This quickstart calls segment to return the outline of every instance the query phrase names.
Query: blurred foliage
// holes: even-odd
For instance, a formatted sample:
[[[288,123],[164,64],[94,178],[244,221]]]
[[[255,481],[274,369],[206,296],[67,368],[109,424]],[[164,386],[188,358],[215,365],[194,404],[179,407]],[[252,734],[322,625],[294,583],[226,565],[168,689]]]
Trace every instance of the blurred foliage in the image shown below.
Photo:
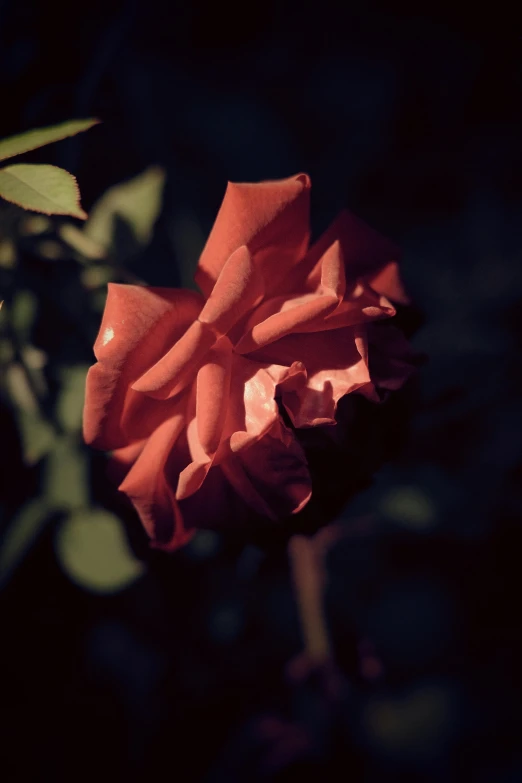
[[[62,525],[56,539],[57,555],[64,570],[75,583],[90,590],[104,594],[110,593],[123,589],[136,580],[144,572],[144,566],[132,555],[121,527],[120,520],[115,516],[101,509],[82,509],[67,518]]]
[[[56,165],[78,176],[89,221],[33,214],[2,201],[0,212],[0,558],[2,781],[162,780],[167,771],[184,782],[316,781],[513,783],[522,779],[522,627],[520,615],[522,533],[521,221],[522,196],[519,27],[488,7],[440,4],[430,10],[404,3],[289,5],[236,6],[203,2],[172,9],[156,0],[92,0],[89,7],[9,0],[0,4],[0,81],[9,105],[0,118],[2,138],[70,116],[101,116],[101,128],[28,153],[26,165]],[[404,247],[402,270],[416,307],[397,316],[427,360],[415,381],[384,408],[360,408],[374,429],[355,428],[347,448],[353,456],[326,477],[331,496],[341,481],[361,490],[339,515],[325,550],[324,608],[336,664],[335,674],[302,664],[302,637],[284,547],[288,533],[251,540],[205,531],[173,557],[150,550],[137,518],[106,477],[105,458],[84,448],[80,431],[84,380],[110,281],[191,286],[193,270],[229,179],[242,181],[288,176],[306,170],[313,180],[312,226],[316,236],[345,205]],[[384,463],[372,478],[364,470],[372,450]]]
[[[84,232],[89,239],[109,252],[115,253],[121,261],[125,261],[132,252],[136,253],[150,242],[154,225],[161,209],[162,194],[166,173],[159,167],[150,167],[146,171],[129,181],[109,189],[92,210]],[[117,242],[128,241],[129,245],[122,248]]]
[[[13,251],[12,261],[3,265],[13,273],[6,279],[5,294],[6,305],[1,315],[2,343],[4,354],[2,365],[3,392],[12,407],[19,430],[23,459],[26,466],[38,466],[43,500],[31,499],[24,504],[8,526],[0,553],[0,574],[4,581],[12,574],[45,522],[58,513],[68,514],[56,539],[58,556],[66,573],[78,584],[98,592],[113,592],[124,588],[142,573],[142,567],[125,548],[125,537],[118,517],[90,507],[89,456],[82,443],[81,434],[85,381],[89,364],[60,361],[55,364],[53,378],[46,375],[49,356],[32,343],[35,326],[40,315],[38,295],[29,288],[17,288],[17,249],[23,237],[47,237],[31,247],[38,257],[52,261],[67,258],[82,283],[86,305],[96,312],[102,306],[107,282],[121,275],[132,278],[124,265],[151,241],[154,226],[160,211],[165,175],[159,167],[151,167],[130,181],[111,187],[92,208],[90,216],[81,230],[71,223],[63,222],[55,225],[44,218],[26,218],[15,212],[6,222],[4,241],[9,241]],[[41,132],[31,132],[4,143],[5,152],[16,153],[39,145],[42,139],[53,140],[89,127],[92,122],[61,125]]]

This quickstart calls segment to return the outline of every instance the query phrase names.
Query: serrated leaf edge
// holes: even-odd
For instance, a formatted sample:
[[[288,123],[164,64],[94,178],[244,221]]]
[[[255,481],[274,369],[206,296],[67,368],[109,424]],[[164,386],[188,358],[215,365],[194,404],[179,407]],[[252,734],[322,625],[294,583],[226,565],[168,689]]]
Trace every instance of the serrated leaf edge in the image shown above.
[[[102,122],[99,118],[88,118],[83,121],[92,123],[84,128],[80,128],[73,132],[35,146],[31,146],[9,155],[0,155],[0,161],[8,160],[12,158],[41,148],[75,136],[94,127]],[[28,133],[36,133],[40,131],[45,131],[55,126],[45,126],[32,129],[0,139],[0,142],[7,142],[16,137]],[[70,122],[80,122],[83,120],[72,120],[57,124],[60,125],[66,125]]]
[[[89,216],[83,209],[81,205],[81,195],[79,186],[76,177],[65,169],[51,164],[20,164],[16,163],[11,165],[0,168],[0,172],[22,165],[31,165],[35,167],[47,166],[57,170],[66,174],[71,178],[76,192],[76,198],[78,210],[76,213],[69,210],[58,210],[50,211],[42,209],[38,209],[33,207],[28,207],[19,201],[11,198],[6,198],[3,194],[0,198],[22,208],[27,211],[45,214],[49,216],[54,215],[65,215],[75,217],[82,220],[86,220]],[[35,189],[28,185],[28,187],[38,193]]]

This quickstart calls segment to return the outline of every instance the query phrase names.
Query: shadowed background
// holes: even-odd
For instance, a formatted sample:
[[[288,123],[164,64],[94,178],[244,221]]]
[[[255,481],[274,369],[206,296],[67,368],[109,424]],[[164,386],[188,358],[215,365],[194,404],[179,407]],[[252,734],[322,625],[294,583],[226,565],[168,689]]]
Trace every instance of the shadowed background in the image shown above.
[[[95,0],[86,5],[6,0],[0,3],[1,136],[75,117],[98,116],[104,123],[85,134],[31,154],[28,159],[61,165],[77,175],[87,212],[108,187],[139,174],[155,163],[167,172],[162,206],[151,240],[136,248],[125,224],[114,228],[121,269],[111,279],[134,275],[153,285],[188,285],[228,181],[252,181],[308,172],[312,179],[312,224],[317,235],[344,205],[404,248],[403,275],[416,307],[401,316],[418,351],[429,356],[415,381],[377,418],[388,459],[340,516],[349,533],[328,555],[327,616],[349,692],[335,721],[328,717],[313,682],[297,689],[285,677],[285,666],[303,647],[283,549],[205,532],[174,557],[149,553],[139,524],[104,478],[104,460],[82,447],[75,423],[103,303],[103,266],[90,279],[78,257],[56,238],[57,221],[39,229],[5,205],[0,240],[0,296],[14,307],[16,336],[1,332],[3,390],[0,402],[0,523],[5,545],[17,525],[31,529],[2,588],[0,659],[0,774],[5,781],[162,779],[165,773],[181,781],[334,780],[514,783],[522,778],[521,576],[522,440],[521,93],[520,37],[512,20],[491,18],[491,9],[467,11],[444,4],[423,12],[413,3],[368,3],[339,11],[339,3],[251,5]],[[72,579],[64,524],[91,504],[117,516],[136,556],[119,564],[128,587],[111,593]],[[21,356],[45,382],[39,411],[28,410],[13,366]]]

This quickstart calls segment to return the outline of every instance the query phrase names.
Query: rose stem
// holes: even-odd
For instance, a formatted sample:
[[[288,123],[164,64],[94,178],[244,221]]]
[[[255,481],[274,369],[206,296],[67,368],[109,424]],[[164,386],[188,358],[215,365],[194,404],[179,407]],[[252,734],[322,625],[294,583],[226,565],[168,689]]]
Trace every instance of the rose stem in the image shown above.
[[[289,540],[288,550],[292,573],[295,596],[299,611],[304,644],[304,652],[311,665],[320,665],[330,660],[330,642],[323,612],[323,595],[324,583],[323,570],[319,560],[320,556],[317,551],[312,540],[306,536],[296,535]]]

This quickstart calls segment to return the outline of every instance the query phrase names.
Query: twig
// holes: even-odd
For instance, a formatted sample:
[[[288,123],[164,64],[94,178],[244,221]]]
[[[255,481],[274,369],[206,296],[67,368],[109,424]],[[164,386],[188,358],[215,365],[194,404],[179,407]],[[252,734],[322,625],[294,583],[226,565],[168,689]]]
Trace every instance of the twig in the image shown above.
[[[320,666],[331,659],[331,647],[323,610],[324,575],[322,566],[312,540],[304,536],[296,535],[291,538],[288,547],[289,556],[291,564],[295,595],[299,610],[304,643],[304,653],[311,666]]]

